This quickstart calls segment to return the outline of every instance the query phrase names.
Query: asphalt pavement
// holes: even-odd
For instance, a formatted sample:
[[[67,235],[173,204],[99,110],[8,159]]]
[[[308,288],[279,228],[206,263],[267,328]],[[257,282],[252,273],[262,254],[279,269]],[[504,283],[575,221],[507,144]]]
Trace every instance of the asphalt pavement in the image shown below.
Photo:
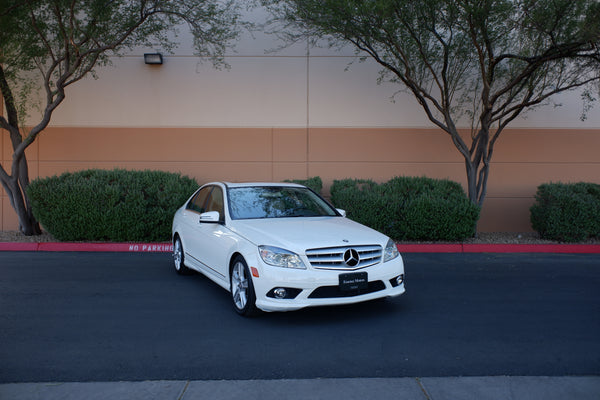
[[[427,376],[407,375],[371,377],[324,377],[295,379],[289,374],[285,378],[201,379],[158,379],[154,376],[137,376],[132,380],[90,381],[84,378],[72,383],[69,379],[36,381],[30,378],[19,380],[4,379],[0,385],[0,400],[54,399],[223,399],[370,399],[418,399],[435,400],[450,399],[481,400],[542,399],[546,400],[563,399],[600,400],[600,355],[598,351],[598,339],[592,341],[580,332],[584,325],[577,327],[572,337],[566,330],[558,332],[573,342],[573,350],[579,358],[587,360],[585,368],[579,370],[571,365],[564,370],[554,365],[545,370],[543,363],[570,364],[578,358],[569,361],[567,352],[559,349],[555,357],[541,358],[531,372],[550,371],[551,376],[529,375],[527,368],[518,371],[526,375],[506,375],[476,376],[470,369],[467,376]],[[538,307],[543,303],[544,290],[565,292],[566,296],[558,300],[567,302],[579,297],[589,296],[595,285],[597,291],[598,275],[594,273],[586,288],[579,288],[583,275],[575,277],[565,272],[572,266],[567,262],[563,265],[548,268],[547,273],[555,284],[529,294],[526,300]],[[552,307],[556,309],[558,323],[570,307],[579,307],[575,302],[563,308],[552,305],[540,310],[541,316],[533,317],[531,325],[555,321],[551,317]],[[527,269],[525,282],[512,282],[491,268],[491,279],[499,279],[513,291],[531,284],[540,271]],[[596,297],[586,300],[593,319],[588,322],[593,334],[600,325],[599,305]],[[413,270],[414,283],[408,278],[408,290],[419,290],[429,297],[433,292],[427,293],[427,286],[419,286],[419,275],[425,272]],[[533,337],[516,350],[523,351],[535,341],[554,343],[550,337],[542,332],[538,338]],[[404,306],[397,309],[393,304],[387,306],[387,312],[396,311],[409,315],[421,310]],[[490,304],[501,301],[502,297],[490,296],[486,306],[469,306],[472,313],[481,312]],[[427,255],[424,259],[417,255],[423,270],[434,267],[425,264],[435,264],[435,255]],[[487,281],[475,282],[484,298],[491,289]],[[589,358],[581,354],[582,345],[575,342],[579,336],[585,345],[591,345]],[[0,331],[8,328],[12,317],[4,315],[0,320]],[[559,263],[569,257],[548,255],[542,255],[543,264],[557,257]],[[598,258],[579,255],[587,260],[586,270],[593,268]],[[297,314],[298,324],[315,316],[302,312]],[[14,365],[14,360],[0,359],[0,372],[7,365]],[[526,266],[531,264],[528,254],[518,256]],[[505,268],[519,273],[519,265],[509,263]],[[72,289],[78,286],[77,279],[65,279]],[[78,260],[66,254],[67,265]],[[34,287],[26,296],[34,296],[39,287]],[[499,346],[493,357],[508,349]],[[456,272],[455,267],[448,267],[448,275]],[[436,316],[441,317],[445,309],[440,308]],[[448,301],[449,291],[440,295]],[[4,377],[11,376],[10,371],[4,370]],[[135,286],[133,290],[136,295],[141,286]],[[95,279],[105,279],[105,275],[97,275]],[[522,300],[517,293],[515,304]],[[524,340],[525,335],[517,339],[517,343]],[[0,355],[6,358],[8,353],[3,351]],[[426,329],[436,329],[434,323]],[[199,280],[192,285],[204,284]],[[418,304],[413,296],[412,305]],[[465,288],[458,286],[457,293]],[[449,320],[457,317],[446,315]],[[450,284],[456,288],[456,280]],[[464,305],[469,301],[463,297]],[[513,354],[506,359],[512,361]],[[486,346],[498,346],[493,343]]]

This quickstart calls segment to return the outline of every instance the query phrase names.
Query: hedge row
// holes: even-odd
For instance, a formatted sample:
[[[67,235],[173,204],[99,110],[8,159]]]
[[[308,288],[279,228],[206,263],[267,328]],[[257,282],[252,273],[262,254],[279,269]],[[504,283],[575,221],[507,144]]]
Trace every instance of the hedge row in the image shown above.
[[[35,180],[29,186],[28,193],[35,216],[49,233],[60,241],[170,241],[172,219],[175,212],[199,186],[195,180],[176,174],[158,171],[130,171],[116,169],[111,171],[101,170],[88,170]]]
[[[129,171],[116,169],[111,171],[99,170],[88,170],[35,180],[29,185],[28,192],[35,215],[48,232],[60,241],[169,241],[172,218],[175,212],[198,186],[196,180],[176,174],[158,171]],[[345,209],[349,217],[399,240],[461,240],[473,236],[480,210],[468,200],[459,184],[446,180],[436,180],[425,178],[397,177],[381,185],[369,180],[354,180],[350,179],[335,181],[331,189],[332,201],[336,207]],[[318,193],[323,189],[321,177],[313,177],[306,180],[293,180],[309,187]]]
[[[580,182],[571,184],[555,183],[543,184],[539,186],[535,197],[536,201],[530,209],[532,227],[539,233],[542,238],[553,240],[569,242],[583,241],[587,239],[600,238],[600,185]]]
[[[111,171],[99,170],[88,170],[35,180],[29,186],[28,193],[36,217],[55,238],[65,241],[165,241],[169,240],[173,214],[198,186],[196,180],[176,174],[158,171],[129,171],[116,169]],[[438,180],[422,177],[397,177],[380,185],[371,180],[351,179],[335,180],[331,188],[331,200],[335,206],[346,210],[348,217],[382,232],[397,240],[439,240],[452,241],[463,240],[474,235],[480,209],[470,202],[458,183],[447,180]],[[535,203],[530,209],[532,226],[544,239],[571,242],[600,238],[600,185],[589,183],[551,183],[538,186]],[[320,194],[323,186],[321,177],[312,177],[305,180],[287,180],[305,185]]]
[[[371,180],[349,179],[334,181],[331,190],[331,200],[336,207],[345,209],[349,218],[378,230],[397,240],[432,240],[459,241],[473,236],[476,231],[476,226],[479,216],[479,207],[470,202],[459,183],[446,180],[436,180],[424,177],[396,177],[383,184],[377,184]]]
[[[311,177],[307,179],[301,180],[303,179],[285,180],[285,182],[292,183],[300,184],[305,186],[320,194],[323,186],[321,177],[316,176],[318,177]]]

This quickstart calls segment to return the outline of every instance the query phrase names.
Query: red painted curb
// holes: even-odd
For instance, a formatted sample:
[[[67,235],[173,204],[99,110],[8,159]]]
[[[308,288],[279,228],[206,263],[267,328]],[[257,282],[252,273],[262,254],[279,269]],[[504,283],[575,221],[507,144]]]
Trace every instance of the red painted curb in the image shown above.
[[[4,242],[0,244],[0,251],[36,251],[59,252],[173,252],[173,245],[170,243],[87,243],[55,242],[25,243],[16,243]]]
[[[600,245],[570,244],[397,244],[399,251],[403,253],[561,253],[584,254],[600,254]],[[140,252],[144,253],[153,252],[173,252],[173,245],[167,242],[163,243],[90,243],[52,242],[28,243],[0,242],[0,251],[35,251],[58,252]]]
[[[4,242],[0,243],[0,251],[37,251],[38,249],[38,243],[17,243],[7,242]]]
[[[400,252],[405,253],[421,252],[428,253],[559,253],[582,254],[600,254],[600,245],[570,244],[397,244],[398,248]]]
[[[600,245],[566,244],[465,244],[463,247],[463,252],[468,253],[480,253],[484,252],[503,253],[566,253],[589,254],[593,254],[600,253]]]
[[[401,253],[421,252],[438,253],[463,253],[463,244],[398,244],[397,247]]]

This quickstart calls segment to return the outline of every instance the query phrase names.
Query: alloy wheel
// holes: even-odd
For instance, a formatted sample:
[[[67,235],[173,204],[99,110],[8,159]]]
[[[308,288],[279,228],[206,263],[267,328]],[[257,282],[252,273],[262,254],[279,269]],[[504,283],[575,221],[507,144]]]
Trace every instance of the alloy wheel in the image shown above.
[[[174,264],[175,268],[178,273],[181,273],[183,268],[184,268],[183,263],[183,249],[181,244],[181,240],[177,239],[174,244],[173,256],[174,260]]]
[[[238,261],[235,264],[232,271],[231,283],[231,287],[233,300],[235,305],[238,310],[242,310],[245,308],[248,301],[248,279],[246,275],[244,263]]]

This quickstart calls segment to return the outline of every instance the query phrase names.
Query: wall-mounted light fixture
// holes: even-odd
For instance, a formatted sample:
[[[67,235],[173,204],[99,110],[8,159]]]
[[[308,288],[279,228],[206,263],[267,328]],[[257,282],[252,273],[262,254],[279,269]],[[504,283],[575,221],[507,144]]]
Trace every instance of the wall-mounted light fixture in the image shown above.
[[[163,60],[162,55],[161,53],[144,53],[144,60],[145,64],[155,65],[159,65],[163,64]]]

